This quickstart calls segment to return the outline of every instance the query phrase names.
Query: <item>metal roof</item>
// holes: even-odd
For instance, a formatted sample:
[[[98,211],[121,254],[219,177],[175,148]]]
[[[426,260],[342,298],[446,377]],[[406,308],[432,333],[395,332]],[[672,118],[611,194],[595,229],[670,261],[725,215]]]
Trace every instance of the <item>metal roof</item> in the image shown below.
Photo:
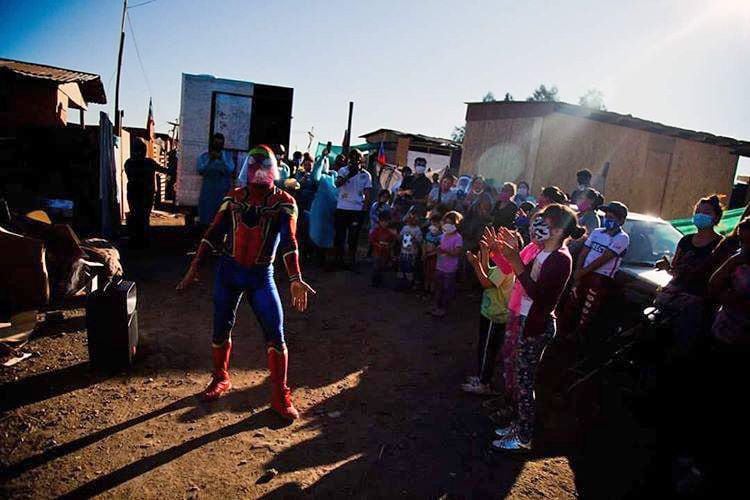
[[[406,137],[450,148],[457,148],[461,145],[450,139],[428,136],[420,134],[409,133],[391,129],[382,128],[359,136],[366,139],[371,136],[383,133],[389,133],[399,137]]]
[[[88,102],[100,104],[107,104],[106,95],[99,75],[45,65],[14,60],[0,58],[0,71],[9,72],[21,77],[26,78],[51,81],[57,84],[74,83],[78,83],[83,97]]]
[[[707,132],[697,131],[675,127],[656,122],[614,112],[598,110],[582,106],[561,102],[553,102],[543,103],[531,101],[491,101],[489,102],[470,102],[466,103],[469,107],[476,106],[503,106],[517,108],[528,108],[532,113],[526,116],[541,116],[554,112],[558,112],[583,118],[646,131],[653,133],[730,148],[734,153],[744,156],[750,156],[750,141],[741,140],[728,137],[715,135]]]

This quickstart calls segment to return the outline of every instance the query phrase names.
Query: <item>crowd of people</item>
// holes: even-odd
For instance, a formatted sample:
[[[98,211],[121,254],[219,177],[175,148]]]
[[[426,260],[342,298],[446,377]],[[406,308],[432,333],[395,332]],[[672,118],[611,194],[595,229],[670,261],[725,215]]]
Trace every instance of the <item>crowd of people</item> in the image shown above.
[[[531,449],[534,432],[536,375],[545,350],[556,336],[575,343],[602,333],[593,331],[599,313],[616,288],[615,278],[631,241],[624,228],[629,208],[620,201],[608,201],[591,185],[592,173],[585,169],[578,172],[576,189],[569,195],[556,185],[539,189],[536,198],[528,182],[505,182],[496,188],[493,182],[477,174],[465,192],[456,188],[457,178],[448,171],[430,177],[426,158],[416,158],[412,167],[401,168],[402,179],[392,189],[380,185],[377,168],[368,168],[363,154],[355,148],[329,163],[329,150],[317,158],[297,152],[287,165],[283,148],[276,147],[280,175],[275,184],[293,195],[299,207],[298,235],[302,258],[317,259],[328,268],[356,269],[366,229],[368,253],[372,263],[371,285],[375,287],[391,286],[397,291],[419,293],[432,300],[428,313],[439,318],[451,313],[458,282],[482,288],[476,369],[461,387],[466,392],[485,396],[503,394],[506,405],[499,412],[509,424],[497,429],[493,448],[518,452]],[[715,231],[724,211],[717,195],[698,200],[693,218],[697,233],[682,238],[671,260],[662,259],[656,267],[672,274],[672,281],[658,293],[655,304],[674,319],[667,359],[672,407],[688,413],[693,398],[688,393],[704,381],[707,356],[713,356],[711,368],[727,375],[723,387],[737,383],[750,343],[750,219],[747,209],[738,227],[726,238]],[[682,418],[673,431],[688,430],[691,418]],[[248,182],[244,167],[238,182]],[[685,434],[680,442],[692,442]]]

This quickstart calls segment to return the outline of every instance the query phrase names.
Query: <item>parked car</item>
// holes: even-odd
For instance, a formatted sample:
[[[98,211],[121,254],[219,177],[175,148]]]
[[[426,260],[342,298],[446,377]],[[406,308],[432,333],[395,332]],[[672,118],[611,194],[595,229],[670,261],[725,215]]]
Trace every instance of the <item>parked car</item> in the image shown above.
[[[616,307],[627,319],[631,313],[638,318],[645,307],[652,304],[659,289],[669,283],[671,275],[665,271],[661,271],[654,268],[655,263],[664,257],[673,258],[679,241],[684,236],[668,222],[659,218],[636,213],[630,213],[623,228],[630,238],[630,244],[619,271],[615,277],[615,281],[619,285],[624,302]]]

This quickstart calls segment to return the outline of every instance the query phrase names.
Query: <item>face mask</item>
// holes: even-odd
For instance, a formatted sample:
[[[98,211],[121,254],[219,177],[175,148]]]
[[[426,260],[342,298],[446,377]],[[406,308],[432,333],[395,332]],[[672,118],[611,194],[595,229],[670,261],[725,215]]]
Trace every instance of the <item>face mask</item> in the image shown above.
[[[277,163],[275,157],[266,148],[258,147],[250,151],[247,159],[248,171],[248,182],[252,184],[269,187],[273,186],[275,180],[279,180],[279,173]]]
[[[437,226],[433,225],[430,225],[429,228],[430,233],[434,235],[438,234],[440,230]]]
[[[518,187],[518,195],[522,197],[526,197],[528,194],[528,189],[524,187],[520,187],[519,189]]]
[[[501,202],[506,202],[510,200],[511,196],[506,192],[500,192],[498,197]]]
[[[551,233],[550,226],[541,218],[536,218],[532,225],[531,232],[532,239],[537,242],[541,243],[549,239]]]
[[[695,226],[699,229],[706,229],[712,227],[714,224],[714,219],[711,215],[699,213],[693,215],[693,222]]]
[[[527,217],[520,216],[516,218],[515,222],[516,226],[523,227],[525,227],[529,225],[529,218]]]
[[[443,227],[444,232],[448,234],[454,233],[456,230],[456,226],[448,223],[449,224],[444,224]]]
[[[424,174],[426,167],[424,166],[417,166],[416,165],[415,170],[417,174]]]
[[[616,221],[611,219],[605,219],[604,222],[604,226],[607,231],[614,231],[619,229],[620,228],[620,224]]]

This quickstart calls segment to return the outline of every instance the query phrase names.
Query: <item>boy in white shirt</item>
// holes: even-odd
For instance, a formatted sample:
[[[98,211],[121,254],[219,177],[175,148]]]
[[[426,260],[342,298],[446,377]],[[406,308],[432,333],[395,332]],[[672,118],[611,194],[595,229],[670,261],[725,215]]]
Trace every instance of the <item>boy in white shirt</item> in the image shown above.
[[[583,337],[594,320],[604,301],[614,286],[614,277],[618,270],[629,245],[629,236],[621,229],[628,215],[628,208],[620,202],[614,201],[600,208],[605,213],[604,227],[596,229],[589,235],[577,260],[576,270],[573,276],[574,282],[572,293],[564,309],[561,320],[561,327],[566,334],[577,333],[579,337]]]

